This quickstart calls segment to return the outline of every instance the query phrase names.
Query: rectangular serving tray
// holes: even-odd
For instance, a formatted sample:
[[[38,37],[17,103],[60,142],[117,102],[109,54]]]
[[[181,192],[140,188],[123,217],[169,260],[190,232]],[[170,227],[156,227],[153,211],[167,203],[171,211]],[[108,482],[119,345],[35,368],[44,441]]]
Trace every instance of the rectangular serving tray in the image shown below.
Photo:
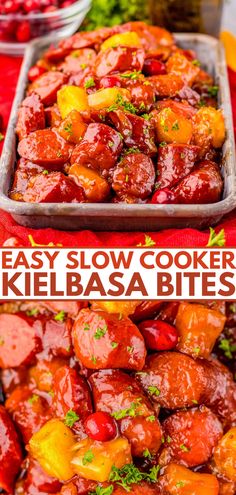
[[[169,228],[195,228],[202,229],[215,224],[227,213],[236,208],[236,168],[234,136],[229,85],[224,50],[220,42],[216,39],[207,35],[186,33],[179,33],[174,35],[179,46],[194,50],[203,67],[215,77],[216,84],[219,85],[219,105],[224,113],[227,135],[223,149],[222,172],[224,183],[223,199],[219,202],[214,204],[194,205],[111,204],[52,203],[36,204],[13,201],[7,197],[12,182],[16,160],[16,140],[15,129],[18,110],[26,92],[28,70],[51,44],[56,45],[61,37],[50,37],[33,41],[27,48],[19,78],[0,164],[0,208],[12,214],[13,218],[21,225],[34,228],[44,228],[49,227],[66,230],[72,230],[91,229],[95,231],[154,231]]]

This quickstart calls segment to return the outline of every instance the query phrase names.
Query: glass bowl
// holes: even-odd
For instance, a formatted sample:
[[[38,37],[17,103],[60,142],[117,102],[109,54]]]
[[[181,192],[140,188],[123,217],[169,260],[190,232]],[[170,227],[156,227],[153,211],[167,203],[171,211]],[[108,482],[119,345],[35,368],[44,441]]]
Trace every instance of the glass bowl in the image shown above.
[[[91,0],[79,0],[68,7],[45,13],[30,13],[26,15],[21,13],[13,14],[0,15],[0,53],[11,55],[19,56],[23,55],[28,42],[35,38],[39,38],[54,33],[59,33],[66,37],[72,35],[79,28],[91,6]],[[23,31],[23,39],[25,29],[25,36],[27,40],[20,42],[16,40],[16,33],[19,28]]]

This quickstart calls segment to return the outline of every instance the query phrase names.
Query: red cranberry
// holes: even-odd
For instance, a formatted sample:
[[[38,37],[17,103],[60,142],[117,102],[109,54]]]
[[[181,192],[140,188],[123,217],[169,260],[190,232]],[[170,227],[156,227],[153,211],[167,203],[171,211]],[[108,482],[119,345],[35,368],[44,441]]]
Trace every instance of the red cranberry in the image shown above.
[[[178,340],[178,334],[176,328],[171,325],[160,320],[147,320],[139,323],[139,328],[144,338],[145,342],[147,348],[153,350],[161,351],[174,349],[176,347]]]
[[[26,13],[35,12],[39,11],[40,9],[40,1],[38,0],[25,0],[24,3],[24,10]]]
[[[17,28],[17,24],[16,21],[12,20],[8,20],[1,23],[1,28],[2,34],[4,39],[10,39],[15,38],[15,33]]]
[[[121,83],[119,77],[115,76],[105,76],[107,77],[103,77],[100,81],[100,87],[103,88],[111,88],[116,86],[121,87]]]
[[[19,8],[19,7],[18,3],[14,0],[7,0],[5,3],[4,7],[5,9],[5,14],[9,14],[18,12]]]
[[[154,193],[152,198],[151,201],[152,204],[172,204],[176,203],[176,200],[175,195],[173,191],[167,188],[163,188],[165,189],[160,189],[158,190]]]
[[[42,67],[37,65],[33,65],[35,66],[32,66],[28,73],[28,79],[32,82],[34,81],[40,76],[47,71],[46,70],[44,67]]]
[[[56,0],[41,0],[40,3],[40,7],[43,12],[47,7],[53,6],[57,6],[57,4]]]
[[[75,1],[76,0],[68,0],[64,1],[62,4],[61,2],[60,8],[66,8],[72,5]]]
[[[46,13],[48,13],[53,12],[57,10],[57,7],[53,5],[51,5],[47,7],[45,8],[44,8],[43,12]]]
[[[117,426],[115,421],[110,414],[103,412],[97,412],[92,414],[86,419],[85,424],[85,429],[87,434],[91,439],[99,441],[104,442],[111,440],[115,438],[117,434]]]
[[[16,33],[16,37],[18,42],[25,43],[29,41],[31,36],[30,25],[28,21],[23,21],[18,27]]]
[[[143,72],[146,76],[150,76],[161,75],[166,74],[166,68],[164,63],[156,59],[152,58],[148,59],[146,59],[143,66]]]

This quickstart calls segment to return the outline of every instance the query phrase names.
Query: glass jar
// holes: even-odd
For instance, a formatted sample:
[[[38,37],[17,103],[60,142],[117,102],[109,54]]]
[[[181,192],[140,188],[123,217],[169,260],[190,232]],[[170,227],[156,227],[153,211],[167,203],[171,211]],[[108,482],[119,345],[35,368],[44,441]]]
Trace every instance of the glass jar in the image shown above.
[[[197,32],[206,33],[215,36],[219,35],[222,14],[223,0],[149,0],[150,16],[153,24],[165,27],[171,31],[182,32]]]

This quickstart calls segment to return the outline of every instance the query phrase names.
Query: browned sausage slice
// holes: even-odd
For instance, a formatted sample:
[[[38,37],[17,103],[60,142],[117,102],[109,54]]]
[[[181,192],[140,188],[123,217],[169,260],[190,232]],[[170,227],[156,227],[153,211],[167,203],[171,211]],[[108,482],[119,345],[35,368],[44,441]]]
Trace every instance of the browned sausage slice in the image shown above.
[[[214,203],[220,200],[223,187],[223,181],[218,167],[216,163],[208,161],[205,161],[200,163],[197,169],[192,172],[180,181],[175,190],[176,201],[181,204],[201,204]]]
[[[189,356],[176,352],[162,352],[162,353],[150,355],[147,359],[146,364],[142,373],[137,374],[137,378],[141,383],[145,390],[153,400],[162,406],[169,409],[173,409],[193,406],[194,402],[202,403],[204,395],[207,378],[200,360],[196,361]]]
[[[16,128],[16,132],[20,140],[27,136],[30,132],[45,128],[45,117],[44,108],[39,96],[39,95],[35,94],[26,97],[23,101],[19,110],[18,119]]]
[[[54,395],[53,405],[56,416],[62,419],[65,417],[69,410],[73,410],[83,421],[87,418],[87,416],[93,412],[90,391],[87,383],[82,376],[81,376],[73,369],[68,366],[63,366],[57,370],[55,374],[53,387]]]
[[[145,53],[143,49],[130,47],[120,47],[110,48],[104,51],[101,51],[97,57],[95,64],[95,73],[97,77],[103,77],[113,72],[138,71],[142,70],[145,58]]]
[[[43,74],[34,81],[29,87],[29,93],[37,93],[40,97],[42,102],[47,106],[52,105],[56,103],[57,97],[57,92],[66,81],[67,77],[62,73],[58,71],[50,71]]]
[[[198,409],[196,408],[185,411],[180,411],[175,413],[166,419],[163,424],[165,443],[165,454],[167,457],[188,467],[192,467],[206,463],[211,458],[213,451],[223,434],[223,429],[219,420],[215,414],[204,406],[202,406]]]
[[[40,203],[75,202],[85,202],[85,196],[82,188],[79,186],[71,179],[60,172],[52,172],[51,174],[45,175],[40,174],[31,179],[22,199],[26,202]]]
[[[0,317],[0,367],[3,368],[17,367],[23,364],[30,364],[34,359],[35,355],[40,349],[40,344],[41,342],[38,336],[38,331],[41,327],[40,322],[31,319],[19,314],[1,314]]]
[[[13,493],[13,486],[15,478],[19,471],[21,463],[23,459],[19,439],[13,423],[5,408],[2,406],[0,406],[0,489],[7,493]]]
[[[50,129],[44,129],[33,132],[25,138],[21,140],[18,146],[18,152],[20,156],[37,164],[42,165],[48,167],[57,167],[69,161],[70,156],[73,146],[65,141],[59,134],[54,131]]]
[[[141,370],[145,364],[146,350],[143,338],[138,328],[133,324],[129,318],[118,314],[109,314],[102,311],[93,311],[89,309],[83,309],[80,312],[73,326],[72,335],[75,353],[84,366],[90,369],[100,369],[117,368]]]
[[[112,186],[118,196],[122,196],[126,194],[143,199],[147,198],[151,193],[153,189],[155,180],[155,170],[151,159],[147,156],[141,153],[130,153],[119,163],[114,173]]]
[[[105,411],[114,415],[119,424],[122,434],[128,439],[131,444],[132,450],[132,455],[136,457],[143,457],[144,452],[147,450],[154,454],[157,452],[161,444],[162,435],[160,425],[155,415],[154,409],[150,401],[148,400],[139,384],[129,375],[119,370],[101,370],[90,377],[95,405],[96,411]]]
[[[180,144],[172,143],[174,144],[169,144],[162,147],[159,147],[157,167],[158,171],[158,184],[160,188],[172,187],[173,186],[190,173],[193,169],[198,156],[199,147],[195,146]]]
[[[77,145],[74,150],[71,157],[71,163],[90,167],[100,171],[107,170],[115,165],[119,155],[121,153],[123,145],[122,140],[118,132],[104,124],[95,123],[89,125],[83,139],[80,144]]]

